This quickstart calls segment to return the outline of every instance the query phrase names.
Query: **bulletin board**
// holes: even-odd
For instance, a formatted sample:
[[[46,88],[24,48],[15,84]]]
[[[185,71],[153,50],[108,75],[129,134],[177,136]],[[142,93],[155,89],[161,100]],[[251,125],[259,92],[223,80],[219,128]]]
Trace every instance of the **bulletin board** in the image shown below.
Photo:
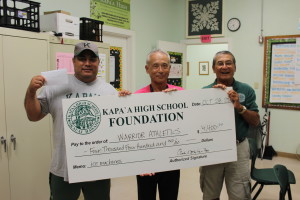
[[[264,70],[263,99],[262,103],[263,107],[282,109],[300,110],[300,43],[300,35],[286,35],[282,36],[271,36],[265,37],[264,42]]]
[[[170,61],[171,67],[169,76],[167,82],[169,84],[182,87],[182,83],[183,69],[182,61],[183,57],[183,53],[177,52],[172,52],[168,51],[168,53],[170,56]]]

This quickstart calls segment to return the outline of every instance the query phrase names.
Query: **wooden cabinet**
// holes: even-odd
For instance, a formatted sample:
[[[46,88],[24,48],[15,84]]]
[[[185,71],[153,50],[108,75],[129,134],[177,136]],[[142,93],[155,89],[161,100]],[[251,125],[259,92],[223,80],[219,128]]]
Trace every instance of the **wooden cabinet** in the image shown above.
[[[0,145],[0,200],[38,200],[49,199],[49,185],[48,180],[51,155],[51,124],[49,116],[38,122],[30,122],[27,118],[24,106],[24,99],[26,90],[32,77],[40,74],[40,72],[49,70],[49,55],[48,57],[49,47],[48,37],[41,34],[4,28],[0,28],[0,138],[2,138]]]

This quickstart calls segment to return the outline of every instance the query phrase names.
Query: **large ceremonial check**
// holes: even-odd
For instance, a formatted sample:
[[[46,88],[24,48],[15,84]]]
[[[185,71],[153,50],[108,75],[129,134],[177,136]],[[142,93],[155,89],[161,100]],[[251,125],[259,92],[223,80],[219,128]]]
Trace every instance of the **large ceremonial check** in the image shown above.
[[[230,101],[226,92],[221,89],[201,89],[197,90],[174,91],[166,93],[162,92],[134,94],[123,97],[109,95],[100,97],[63,99],[63,110],[68,172],[70,183],[96,180],[117,177],[172,170],[227,162],[236,161],[236,144],[234,112],[233,105]]]

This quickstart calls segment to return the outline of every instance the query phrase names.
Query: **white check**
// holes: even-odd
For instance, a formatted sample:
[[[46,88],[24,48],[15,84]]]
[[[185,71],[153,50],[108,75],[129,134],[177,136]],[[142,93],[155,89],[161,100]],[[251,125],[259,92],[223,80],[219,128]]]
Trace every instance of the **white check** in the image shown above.
[[[71,183],[134,175],[152,172],[156,172],[236,161],[236,144],[234,110],[226,92],[220,89],[200,89],[198,90],[189,90],[166,93],[161,92],[151,93],[135,94],[124,97],[112,96],[105,96],[89,98],[67,99],[63,100],[64,125],[69,179]]]

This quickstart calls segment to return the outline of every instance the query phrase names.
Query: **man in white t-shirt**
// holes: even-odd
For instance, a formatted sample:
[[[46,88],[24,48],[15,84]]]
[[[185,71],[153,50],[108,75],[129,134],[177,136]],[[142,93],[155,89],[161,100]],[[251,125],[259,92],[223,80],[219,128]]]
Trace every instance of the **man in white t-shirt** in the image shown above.
[[[87,182],[75,183],[71,184],[68,182],[65,141],[63,124],[62,99],[71,98],[77,98],[98,96],[107,95],[117,95],[118,93],[115,88],[109,84],[97,78],[99,61],[98,52],[98,48],[95,44],[88,42],[82,42],[75,45],[73,63],[74,67],[74,75],[68,75],[68,84],[64,84],[53,86],[49,86],[43,87],[41,93],[37,96],[37,90],[43,86],[46,80],[43,76],[40,75],[33,77],[28,87],[25,98],[25,107],[29,121],[38,121],[44,118],[49,112],[53,119],[53,146],[54,146],[49,178],[51,195],[50,200],[77,200],[82,190],[85,200],[110,200],[110,179]]]

